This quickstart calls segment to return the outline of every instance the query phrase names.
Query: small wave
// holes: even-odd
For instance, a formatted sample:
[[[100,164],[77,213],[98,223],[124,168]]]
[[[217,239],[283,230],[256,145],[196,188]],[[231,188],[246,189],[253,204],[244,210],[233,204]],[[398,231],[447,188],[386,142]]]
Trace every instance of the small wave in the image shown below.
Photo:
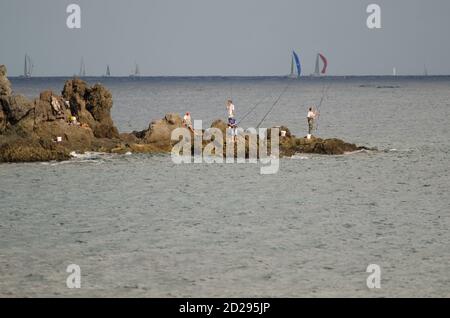
[[[382,152],[389,153],[410,153],[414,151],[414,149],[408,148],[404,149],[390,148],[391,149],[387,149]]]
[[[83,162],[92,161],[98,161],[111,159],[111,158],[119,156],[118,154],[107,153],[99,152],[87,152],[80,154],[75,152],[71,152],[70,154],[72,158],[71,161],[85,161]]]
[[[376,150],[364,149],[360,149],[355,151],[344,152],[344,155],[350,155],[362,153],[372,153]]]
[[[118,154],[107,153],[99,152],[92,152],[78,153],[74,151],[70,153],[71,159],[62,161],[57,161],[41,162],[42,165],[52,166],[56,166],[70,164],[88,163],[97,164],[101,164],[109,161],[115,158],[125,157],[129,157],[134,154],[132,152],[128,152],[122,155]]]
[[[74,151],[70,153],[70,156],[77,159],[91,159],[93,160],[103,158],[101,157],[109,154],[98,152],[93,152],[77,153]]]
[[[294,155],[289,158],[295,160],[307,160],[311,158],[303,155],[297,154]]]

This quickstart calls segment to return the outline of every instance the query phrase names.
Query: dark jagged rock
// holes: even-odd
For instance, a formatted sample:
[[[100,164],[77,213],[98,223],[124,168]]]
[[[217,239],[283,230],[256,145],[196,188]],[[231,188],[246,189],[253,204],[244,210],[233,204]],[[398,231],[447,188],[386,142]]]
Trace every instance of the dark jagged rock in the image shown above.
[[[62,93],[63,99],[70,101],[70,109],[74,115],[78,115],[81,111],[85,110],[85,102],[84,102],[88,87],[87,83],[79,79],[75,78],[68,81],[67,80],[64,86]]]
[[[65,83],[62,93],[63,98],[69,101],[71,111],[73,115],[77,116],[80,123],[90,125],[96,138],[119,138],[119,133],[112,120],[110,112],[113,104],[111,92],[99,84],[96,84],[92,87],[90,87],[83,81],[79,79],[72,79]]]
[[[7,71],[5,66],[4,65],[0,65],[0,96],[8,96],[12,94],[11,86],[10,82],[7,77]]]
[[[0,101],[0,134],[2,134],[6,131],[7,119],[5,112],[4,112]]]
[[[29,100],[23,96],[19,95],[15,95],[13,96],[0,96],[0,102],[1,106],[6,118],[12,125],[16,124],[33,110],[34,108],[33,104]]]
[[[6,67],[0,66],[1,83],[0,106],[0,161],[17,161],[60,160],[68,158],[68,154],[72,151],[82,152],[87,151],[108,151],[122,143],[117,129],[114,125],[110,113],[112,105],[112,96],[108,90],[99,84],[89,87],[85,82],[78,79],[73,79],[66,82],[61,97],[49,90],[43,91],[37,99],[31,101],[20,95],[12,95],[8,79],[6,77]],[[69,121],[72,115],[76,116],[78,123],[73,124]]]
[[[64,99],[60,96],[55,95],[51,90],[47,90],[42,92],[41,91],[39,98],[34,101],[34,122],[39,125],[40,123],[62,119],[68,120],[71,115],[71,112],[69,108],[66,104]],[[57,112],[52,105],[52,99],[56,99],[61,108],[60,112]]]
[[[359,147],[354,144],[347,143],[339,139],[334,138],[330,139],[324,139],[313,137],[310,140],[305,137],[301,138],[297,138],[292,135],[290,136],[282,137],[280,140],[280,153],[284,156],[291,156],[297,153],[311,153],[329,155],[341,155],[350,152],[366,149],[369,149],[365,147]]]
[[[112,95],[106,88],[99,84],[96,84],[88,91],[86,105],[86,109],[91,113],[93,117],[96,122],[96,124],[93,128],[95,136],[101,138],[118,138],[119,134],[117,129],[114,125],[111,115],[111,109],[113,104]]]
[[[111,109],[113,104],[111,92],[98,83],[91,87],[85,82],[77,78],[66,81],[61,97],[49,90],[43,91],[37,99],[31,101],[20,95],[13,95],[9,81],[6,76],[6,70],[5,66],[0,66],[0,162],[14,162],[64,160],[68,159],[72,151],[80,152],[95,151],[118,153],[134,152],[139,153],[165,153],[170,152],[175,142],[170,139],[174,129],[183,127],[183,120],[179,114],[169,113],[164,118],[150,122],[148,129],[137,132],[119,134],[111,117]],[[338,155],[366,148],[347,143],[338,139],[296,138],[286,126],[280,126],[280,156],[291,156],[297,153],[312,153],[334,155]],[[227,123],[221,120],[215,120],[210,127],[220,129],[225,139],[218,144],[226,146],[227,140]],[[237,141],[246,141],[245,152],[249,154],[249,146],[250,135],[238,136]],[[78,124],[71,124],[70,119],[73,115],[77,118]],[[203,140],[203,148],[210,142]],[[270,128],[267,133],[270,139]],[[255,146],[259,146],[259,138]]]
[[[0,97],[0,106],[3,110],[5,121],[0,126],[0,132],[4,133],[9,130],[13,130],[17,134],[24,136],[31,133],[33,129],[34,125],[34,103],[33,103],[23,96],[19,95],[12,95],[7,97]]]

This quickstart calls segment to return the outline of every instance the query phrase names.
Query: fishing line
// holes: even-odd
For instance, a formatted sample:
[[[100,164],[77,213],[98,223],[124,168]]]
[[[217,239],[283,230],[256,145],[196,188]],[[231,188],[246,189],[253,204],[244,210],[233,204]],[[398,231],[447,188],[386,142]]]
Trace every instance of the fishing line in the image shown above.
[[[245,113],[237,123],[238,124],[240,123],[250,114],[261,104],[266,100],[269,95],[266,95],[255,104],[251,108],[250,110]]]
[[[259,128],[267,117],[278,103],[281,98],[293,81],[291,82],[289,82],[284,88],[278,97],[267,112],[259,123],[256,128]]]
[[[233,80],[234,79],[230,78],[230,99],[233,100]]]
[[[320,111],[320,107],[325,99],[326,98],[328,98],[328,92],[331,87],[333,83],[334,82],[330,82],[329,85],[325,86],[324,84],[322,91],[322,95],[319,103],[317,107],[318,116],[317,120],[317,124],[315,129],[317,132],[319,127]]]

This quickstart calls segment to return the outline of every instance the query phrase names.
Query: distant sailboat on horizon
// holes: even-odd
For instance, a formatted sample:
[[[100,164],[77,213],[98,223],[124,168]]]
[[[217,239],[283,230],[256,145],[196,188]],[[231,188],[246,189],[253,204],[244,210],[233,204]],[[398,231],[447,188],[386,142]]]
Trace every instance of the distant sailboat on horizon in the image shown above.
[[[111,66],[107,65],[105,76],[106,77],[110,77],[111,75],[110,67]]]
[[[328,65],[328,61],[324,55],[320,53],[318,53],[316,57],[315,70],[312,76],[319,77],[322,75],[325,75],[327,70]],[[322,60],[323,66],[321,70],[320,69],[320,63]]]
[[[140,71],[139,67],[137,63],[135,63],[135,66],[134,73],[129,76],[131,77],[140,77]]]
[[[292,78],[299,78],[301,75],[301,65],[299,57],[295,51],[292,52],[291,61],[291,71],[289,76],[287,77]],[[295,74],[294,65],[295,62],[297,73],[298,74]]]
[[[85,77],[86,75],[86,70],[84,60],[85,59],[81,58],[80,67],[79,73],[79,77]]]
[[[33,70],[34,66],[34,65],[31,58],[28,54],[25,54],[24,65],[24,72],[22,76],[20,77],[26,78],[30,78],[32,75]]]
[[[397,70],[395,66],[393,69],[393,72],[392,74],[395,78],[397,75]]]

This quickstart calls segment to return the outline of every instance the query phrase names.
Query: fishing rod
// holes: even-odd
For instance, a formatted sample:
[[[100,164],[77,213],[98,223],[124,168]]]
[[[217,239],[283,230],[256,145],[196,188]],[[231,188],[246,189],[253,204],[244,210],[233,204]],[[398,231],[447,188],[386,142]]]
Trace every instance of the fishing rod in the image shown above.
[[[261,99],[254,105],[253,106],[250,110],[245,113],[237,123],[237,126],[240,123],[250,114],[261,104],[266,100],[269,95],[266,95]]]
[[[317,119],[317,124],[315,130],[317,131],[319,127],[320,109],[320,107],[325,99],[325,97],[328,98],[328,91],[331,87],[333,83],[334,82],[330,82],[329,85],[325,86],[324,84],[322,91],[322,95],[319,103],[317,107],[318,118]]]
[[[292,82],[289,82],[284,88],[278,97],[267,112],[259,123],[256,128],[260,128],[260,127],[264,121],[274,108],[278,103],[281,98],[287,90],[289,86]]]
[[[323,102],[325,98],[328,98],[328,91],[332,84],[332,82],[330,82],[326,87],[325,84],[322,88],[322,92],[320,101],[317,107],[317,109],[318,111]]]
[[[233,100],[233,83],[231,78],[230,81],[230,97],[231,95],[230,99]]]

